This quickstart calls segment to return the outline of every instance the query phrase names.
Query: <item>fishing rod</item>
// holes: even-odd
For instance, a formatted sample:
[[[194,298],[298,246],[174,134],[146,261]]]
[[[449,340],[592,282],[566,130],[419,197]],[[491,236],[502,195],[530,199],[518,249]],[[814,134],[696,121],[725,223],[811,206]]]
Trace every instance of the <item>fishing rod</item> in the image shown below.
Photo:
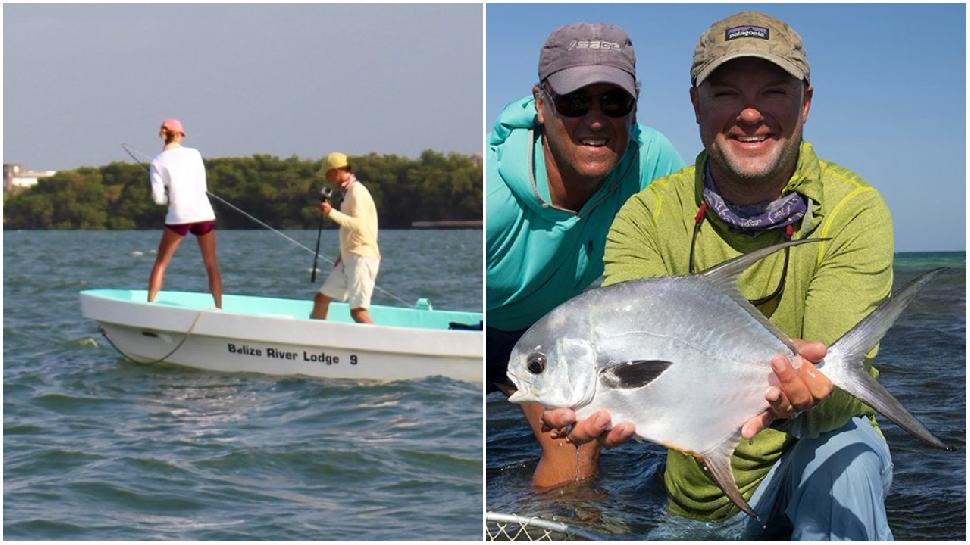
[[[319,218],[315,252],[313,264],[311,271],[311,283],[316,281],[317,264],[319,255],[319,249],[323,223],[323,214],[320,214]],[[332,194],[332,189],[328,186],[324,185],[321,191],[321,203],[328,201]]]
[[[322,215],[320,219],[320,227],[318,228],[317,251],[315,252],[301,243],[258,219],[224,199],[213,193],[207,189],[206,193],[259,225],[277,234],[310,253],[314,253],[314,267],[312,272],[311,281],[315,281],[315,276],[317,260],[319,256],[319,249],[320,235],[322,231]],[[150,173],[150,168],[146,161],[149,157],[148,154],[137,150],[126,143],[122,143],[121,146],[130,157],[140,164]],[[386,290],[375,284],[374,288],[384,294],[394,299],[405,306],[410,306],[411,304],[400,297]],[[333,261],[325,257],[323,259],[334,266],[336,265]],[[329,186],[324,189],[330,190]],[[137,157],[136,153],[142,157]],[[325,192],[321,190],[321,195]]]

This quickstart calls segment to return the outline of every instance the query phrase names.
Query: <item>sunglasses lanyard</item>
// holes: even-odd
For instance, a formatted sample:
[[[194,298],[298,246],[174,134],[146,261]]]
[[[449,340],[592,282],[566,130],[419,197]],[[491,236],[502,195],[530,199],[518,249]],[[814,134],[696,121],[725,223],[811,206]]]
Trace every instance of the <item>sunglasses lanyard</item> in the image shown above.
[[[639,165],[639,159],[640,147],[636,143],[632,144],[635,153],[627,164],[622,174],[615,176],[605,190],[599,189],[594,195],[599,194],[599,196],[583,205],[580,210],[575,211],[560,207],[551,202],[547,202],[539,193],[535,173],[535,146],[539,139],[543,138],[542,133],[529,128],[528,138],[531,144],[528,156],[528,164],[527,168],[532,192],[543,208],[551,208],[570,213],[575,215],[582,219],[589,215],[606,199],[619,188],[622,181],[626,178],[633,166]],[[622,165],[623,157],[621,158],[618,166]]]
[[[705,217],[708,206],[706,201],[702,201],[695,216],[693,230],[690,245],[688,274],[694,274],[694,253],[695,243]],[[784,288],[787,275],[789,261],[790,247],[786,247],[785,250],[782,274],[776,289],[769,295],[755,300],[748,300],[752,305],[756,307],[766,303],[782,293]],[[792,224],[788,224],[785,228],[786,241],[791,241],[794,234],[794,228]],[[811,202],[809,202],[809,211],[811,208]]]

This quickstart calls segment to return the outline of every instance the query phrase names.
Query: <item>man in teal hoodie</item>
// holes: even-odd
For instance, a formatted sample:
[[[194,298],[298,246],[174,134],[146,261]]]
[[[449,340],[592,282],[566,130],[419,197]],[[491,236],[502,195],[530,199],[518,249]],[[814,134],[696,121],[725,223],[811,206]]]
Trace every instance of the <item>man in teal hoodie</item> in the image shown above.
[[[634,46],[624,31],[614,25],[579,23],[560,27],[548,37],[539,55],[538,82],[531,95],[507,105],[489,136],[486,172],[486,334],[487,386],[509,395],[513,389],[505,374],[511,348],[526,329],[552,309],[588,288],[602,274],[605,238],[613,218],[624,202],[654,179],[682,169],[683,162],[668,139],[656,130],[635,123],[637,88]],[[533,480],[537,486],[549,486],[595,474],[599,444],[591,443],[578,447],[541,429],[541,405],[522,407],[543,452]],[[609,444],[629,438],[633,427],[616,426],[602,443]]]

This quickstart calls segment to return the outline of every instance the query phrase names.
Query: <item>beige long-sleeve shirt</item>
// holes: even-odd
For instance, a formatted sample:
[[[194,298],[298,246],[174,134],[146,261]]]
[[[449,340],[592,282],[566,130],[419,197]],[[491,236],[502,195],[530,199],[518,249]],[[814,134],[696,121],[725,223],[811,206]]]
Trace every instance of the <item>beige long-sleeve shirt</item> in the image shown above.
[[[347,189],[339,210],[332,209],[328,217],[339,225],[340,248],[341,258],[352,255],[380,257],[377,240],[378,236],[378,221],[376,207],[372,197],[364,185],[355,179]]]

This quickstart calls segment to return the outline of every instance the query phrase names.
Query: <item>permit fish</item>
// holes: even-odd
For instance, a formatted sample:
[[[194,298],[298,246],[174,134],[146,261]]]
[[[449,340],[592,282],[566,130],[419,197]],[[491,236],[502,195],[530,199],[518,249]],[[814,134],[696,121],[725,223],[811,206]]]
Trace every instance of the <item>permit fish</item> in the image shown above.
[[[632,421],[636,436],[694,456],[732,502],[749,515],[758,517],[741,495],[731,471],[730,458],[741,439],[741,425],[769,407],[764,396],[773,375],[769,360],[778,354],[793,358],[797,351],[790,338],[768,321],[740,292],[737,280],[743,271],[758,260],[784,248],[823,240],[806,239],[788,242],[753,251],[694,275],[636,280],[588,290],[557,307],[526,331],[511,352],[507,374],[518,390],[509,398],[513,403],[538,402],[550,408],[573,408],[580,420],[603,408],[610,412],[613,422]],[[930,446],[949,450],[863,369],[865,354],[875,346],[921,287],[942,270],[926,272],[883,303],[827,349],[826,357],[816,365],[832,382]]]

